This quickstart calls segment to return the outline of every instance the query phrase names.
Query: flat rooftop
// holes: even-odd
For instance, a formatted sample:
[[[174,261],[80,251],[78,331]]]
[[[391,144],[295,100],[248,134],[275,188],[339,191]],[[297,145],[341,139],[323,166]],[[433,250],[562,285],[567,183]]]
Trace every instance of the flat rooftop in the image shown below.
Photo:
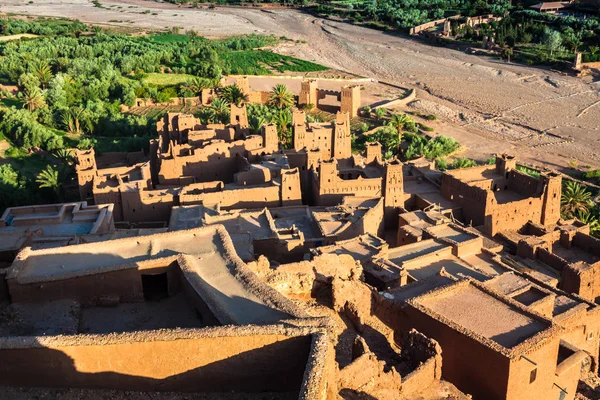
[[[352,256],[357,261],[362,262],[369,261],[381,253],[381,252],[387,245],[383,240],[371,235],[363,235],[356,238],[338,242],[333,245],[319,247],[315,251],[319,254],[347,254]]]
[[[389,250],[388,256],[389,260],[400,266],[406,261],[412,260],[421,256],[449,249],[451,245],[432,239],[425,240],[403,246],[397,247]]]
[[[507,349],[512,348],[549,327],[550,323],[541,319],[536,319],[520,309],[507,302],[501,300],[469,282],[462,282],[454,286],[425,295],[415,299],[416,303],[447,319],[458,326],[491,340]]]
[[[472,233],[468,233],[458,229],[448,224],[444,224],[442,225],[434,226],[427,229],[427,231],[439,237],[443,237],[458,243],[465,242],[480,237]]]

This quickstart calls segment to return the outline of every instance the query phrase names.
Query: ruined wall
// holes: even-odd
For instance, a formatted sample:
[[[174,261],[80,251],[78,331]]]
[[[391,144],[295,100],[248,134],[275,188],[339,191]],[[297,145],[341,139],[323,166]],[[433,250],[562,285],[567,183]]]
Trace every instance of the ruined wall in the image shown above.
[[[574,236],[572,241],[572,245],[579,248],[583,251],[598,257],[600,257],[600,240],[589,235],[579,232],[577,232]]]
[[[442,175],[441,194],[446,198],[458,204],[462,209],[465,222],[467,225],[478,226],[483,225],[485,221],[484,216],[486,212],[487,192],[480,188],[470,186],[462,181],[458,178],[446,173]]]
[[[135,190],[121,192],[121,200],[123,213],[122,220],[129,222],[151,222],[168,221],[170,217],[171,208],[176,204],[176,195],[169,190],[155,190],[149,191]]]
[[[402,335],[401,342],[402,355],[418,365],[407,375],[402,377],[402,386],[401,390],[402,396],[407,398],[414,397],[419,393],[441,379],[442,371],[442,350],[438,343],[434,340],[427,337],[415,330],[412,330],[406,334]]]
[[[168,332],[166,338],[147,339],[145,334],[125,341],[110,343],[93,336],[79,344],[61,345],[59,341],[51,347],[5,348],[0,349],[0,384],[7,385],[79,388],[94,388],[145,391],[204,392],[300,392],[311,346],[311,336],[255,335],[248,334],[240,336],[233,334],[214,337],[188,337],[169,339]]]
[[[600,294],[600,274],[598,271],[600,263],[594,264],[593,266],[583,262],[568,264],[563,270],[562,274],[561,289],[567,291],[567,292],[576,294],[589,301],[596,301],[596,300]]]
[[[529,220],[537,223],[541,221],[542,213],[542,199],[533,197],[501,204],[496,204],[494,200],[486,210],[484,227],[485,232],[493,236],[503,230],[517,230],[524,226]]]
[[[586,351],[592,359],[593,363],[591,370],[597,373],[599,361],[599,356],[598,351],[600,348],[600,308],[596,306],[591,308],[589,304],[584,303],[555,318],[555,322],[564,327],[565,331],[561,337],[562,340],[579,349]]]

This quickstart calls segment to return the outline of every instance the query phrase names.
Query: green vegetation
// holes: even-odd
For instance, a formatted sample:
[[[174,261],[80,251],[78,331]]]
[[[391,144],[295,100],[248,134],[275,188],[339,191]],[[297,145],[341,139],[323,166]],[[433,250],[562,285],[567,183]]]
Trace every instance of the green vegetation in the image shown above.
[[[493,37],[496,44],[505,48],[504,54],[505,58],[528,64],[551,64],[558,67],[570,65],[565,63],[573,61],[577,51],[583,52],[583,62],[600,61],[600,21],[598,17],[590,16],[585,19],[580,19],[541,13],[531,10],[515,10],[506,18],[501,21],[482,25],[478,32],[469,27],[457,28],[464,20],[460,19],[452,22],[452,34],[463,40],[477,42],[481,42],[484,36]]]
[[[12,19],[0,21],[0,35],[35,34],[39,37],[0,42],[0,82],[19,86],[20,92],[16,97],[0,92],[0,138],[9,142],[10,150],[0,156],[9,162],[0,172],[0,184],[11,186],[0,198],[0,210],[9,205],[64,200],[75,194],[70,189],[74,177],[72,164],[63,163],[54,156],[58,151],[70,148],[86,149],[94,146],[98,153],[106,151],[130,151],[148,147],[149,139],[156,135],[154,118],[123,113],[121,105],[134,106],[136,98],[148,98],[160,103],[179,96],[188,97],[197,95],[202,89],[216,86],[224,73],[252,74],[257,73],[269,74],[275,71],[318,71],[326,68],[319,65],[272,53],[261,49],[279,42],[275,36],[251,35],[218,40],[209,40],[192,33],[184,35],[173,32],[136,37],[106,32],[97,27],[92,28],[75,21],[42,18],[31,22]],[[217,122],[227,122],[229,118],[229,102],[238,103],[245,101],[238,91],[226,89],[210,108],[203,110],[203,119]],[[281,104],[282,111],[271,117],[285,138],[290,137],[291,113],[285,95]],[[60,185],[56,188],[56,174]]]
[[[517,165],[516,169],[526,174],[535,178],[539,178],[540,177],[540,173],[538,171],[519,165]]]
[[[430,160],[436,160],[449,155],[455,152],[460,148],[460,144],[453,139],[442,135],[436,136],[432,141],[423,136],[415,134],[408,133],[404,135],[408,145],[408,146],[403,156],[407,159],[414,159],[422,156]]]
[[[510,7],[510,2],[503,0],[494,0],[487,2],[471,0],[414,0],[410,1],[392,0],[381,0],[377,1],[363,0],[330,0],[321,2],[318,6],[311,7],[315,12],[326,15],[334,14],[345,17],[354,22],[359,23],[366,22],[367,26],[377,29],[406,29],[434,20],[440,19],[450,15],[460,14],[464,16],[471,16],[487,14],[503,15]]]
[[[589,224],[591,234],[596,237],[600,237],[600,207],[592,199],[592,193],[586,188],[577,182],[569,181],[563,181],[561,201],[561,214],[562,218],[567,219],[576,218],[584,223]]]
[[[276,71],[282,73],[287,71],[294,72],[303,72],[322,71],[327,69],[326,67],[307,61],[296,59],[292,57],[281,55],[265,50],[251,51],[246,50],[225,53],[223,56],[223,69],[226,74],[238,74],[269,75]]]
[[[274,108],[264,105],[251,104],[247,106],[250,129],[252,133],[258,134],[260,131],[263,124],[268,124],[272,123],[277,126],[278,136],[283,148],[291,148],[292,142],[292,133],[291,129],[292,121],[292,113],[290,107]]]
[[[186,74],[174,74],[154,73],[150,73],[145,75],[143,81],[152,85],[161,86],[165,86],[180,85],[189,81],[195,77],[194,75]]]

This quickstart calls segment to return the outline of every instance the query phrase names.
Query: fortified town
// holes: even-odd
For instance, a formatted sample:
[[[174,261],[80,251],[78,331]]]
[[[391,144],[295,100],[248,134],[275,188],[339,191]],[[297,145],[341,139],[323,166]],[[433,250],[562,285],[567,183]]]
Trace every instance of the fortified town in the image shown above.
[[[362,152],[353,151],[351,125],[363,105],[360,86],[341,84],[338,91],[320,89],[316,80],[302,80],[292,115],[290,147],[282,147],[276,124],[262,124],[259,135],[250,131],[247,104],[265,104],[269,93],[251,90],[246,77],[237,77],[236,84],[247,96],[247,102],[230,105],[230,124],[204,124],[193,114],[168,112],[159,119],[148,151],[117,153],[78,150],[75,155],[80,202],[7,208],[0,217],[0,299],[5,305],[0,316],[0,386],[79,388],[84,399],[97,390],[213,394],[222,399],[410,399],[575,400],[580,381],[598,373],[600,350],[600,241],[590,235],[590,226],[578,220],[561,218],[562,174],[547,170],[535,177],[520,170],[515,155],[497,154],[490,164],[441,171],[424,158],[407,161],[385,157],[381,142],[368,142]],[[323,108],[332,115],[328,122],[308,122],[307,105]],[[204,89],[196,102],[207,106],[219,95],[218,90]],[[339,105],[324,104],[333,96]]]

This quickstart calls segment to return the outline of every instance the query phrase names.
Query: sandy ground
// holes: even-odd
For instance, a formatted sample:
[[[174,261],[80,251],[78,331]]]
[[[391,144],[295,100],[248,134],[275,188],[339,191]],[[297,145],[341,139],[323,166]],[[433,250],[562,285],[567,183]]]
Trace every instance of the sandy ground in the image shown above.
[[[480,158],[495,152],[512,152],[528,162],[564,166],[572,159],[579,160],[579,165],[600,166],[600,83],[568,76],[543,69],[505,63],[499,60],[471,55],[445,48],[436,47],[409,37],[377,31],[339,22],[317,18],[295,10],[260,10],[233,8],[196,9],[142,0],[100,0],[104,8],[98,8],[86,0],[36,0],[31,4],[24,0],[2,0],[2,11],[22,14],[71,17],[90,23],[120,25],[145,29],[178,26],[198,31],[202,35],[212,37],[252,33],[272,33],[308,43],[284,42],[276,51],[321,63],[330,67],[386,82],[419,89],[419,109],[437,114],[445,123],[439,123],[439,132],[454,137],[469,148],[467,155]]]

